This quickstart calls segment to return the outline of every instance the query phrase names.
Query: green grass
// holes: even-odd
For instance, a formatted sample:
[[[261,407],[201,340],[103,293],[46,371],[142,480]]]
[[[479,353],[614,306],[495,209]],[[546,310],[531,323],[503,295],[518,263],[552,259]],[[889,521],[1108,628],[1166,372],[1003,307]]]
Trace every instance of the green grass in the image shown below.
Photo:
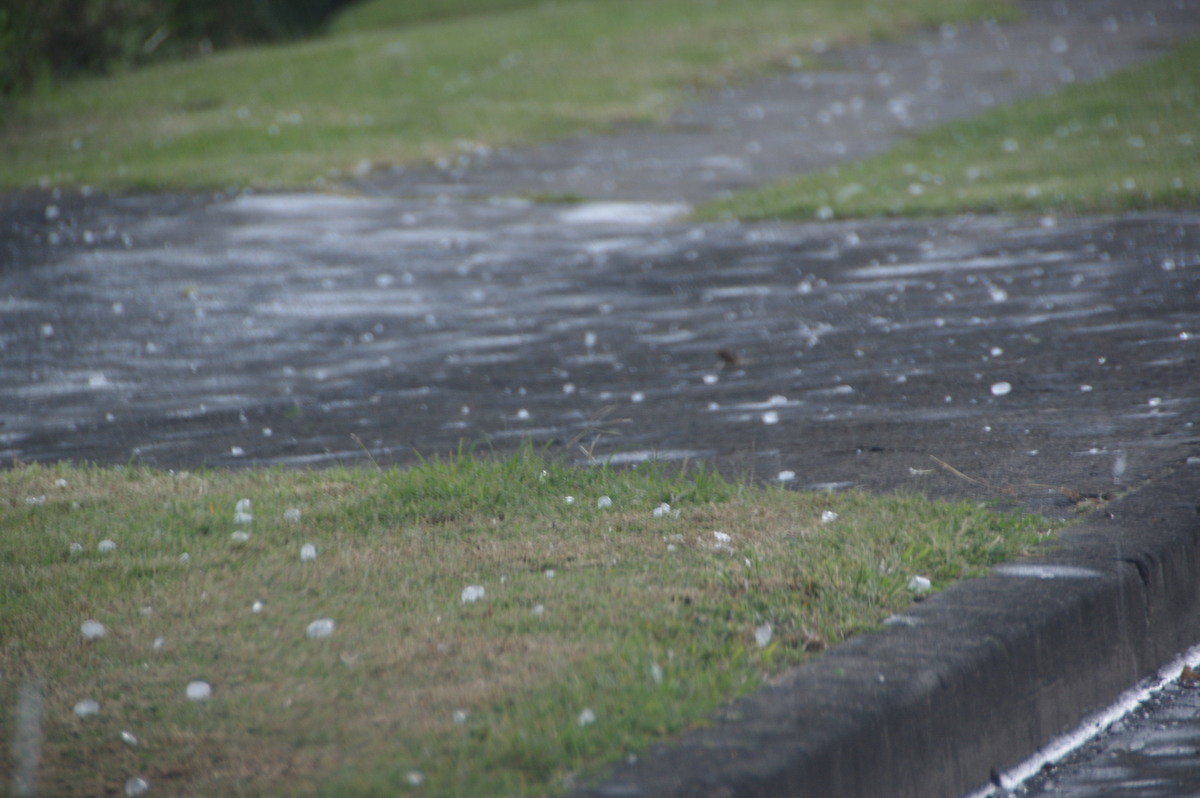
[[[764,678],[884,619],[914,601],[908,580],[924,574],[937,588],[1032,550],[1054,522],[907,496],[799,493],[727,482],[710,472],[565,468],[528,451],[501,461],[461,457],[408,470],[250,471],[174,474],[139,468],[20,467],[0,473],[0,736],[7,757],[20,685],[41,683],[45,692],[41,786],[44,795],[111,795],[136,774],[163,795],[397,795],[419,777],[424,795],[541,795],[557,793],[605,765],[699,723],[721,703],[759,687]],[[212,684],[212,698],[198,703],[185,699],[185,685],[198,678]],[[331,638],[306,639],[307,624],[325,616],[337,622]],[[103,622],[107,636],[88,642],[79,632],[87,618]],[[99,715],[78,718],[71,709],[86,697],[100,702]],[[235,502],[250,498],[253,521],[234,523]],[[471,584],[486,588],[482,600],[463,604],[460,593]],[[774,636],[761,648],[754,631],[769,622]],[[316,560],[300,561],[304,543],[316,545]],[[116,551],[98,552],[101,539],[115,540]],[[122,743],[122,730],[138,736],[139,746]],[[719,546],[715,530],[730,535],[728,547]],[[241,544],[230,537],[239,528],[250,534]],[[579,724],[586,708],[596,722]]]
[[[1155,208],[1194,208],[1200,205],[1200,42],[1192,42],[1154,63],[1135,67],[1096,84],[1071,86],[1051,96],[1025,101],[922,133],[879,156],[784,181],[705,206],[698,211],[699,218],[784,219],[938,215],[965,212],[1118,212]]]
[[[715,86],[781,68],[796,56],[807,56],[818,38],[831,44],[896,33],[941,20],[1013,15],[1015,6],[1006,0],[805,0],[587,0],[534,4],[485,0],[463,0],[446,8],[456,15],[430,20],[428,3],[407,8],[401,0],[381,0],[350,10],[327,37],[292,45],[249,48],[72,83],[20,102],[0,124],[0,188],[91,185],[100,188],[290,187],[319,185],[365,169],[456,158],[477,148],[528,143],[589,131],[605,131],[621,121],[657,121],[688,98],[696,87]]]

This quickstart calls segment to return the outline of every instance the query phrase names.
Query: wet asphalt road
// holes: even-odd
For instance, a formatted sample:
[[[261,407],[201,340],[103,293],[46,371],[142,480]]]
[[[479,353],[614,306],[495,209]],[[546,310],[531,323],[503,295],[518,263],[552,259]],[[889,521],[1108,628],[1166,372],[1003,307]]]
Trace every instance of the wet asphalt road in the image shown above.
[[[1052,764],[1012,794],[1034,798],[1099,798],[1103,796],[1138,796],[1142,798],[1193,798],[1200,795],[1200,694],[1195,684],[1185,685],[1175,680],[1127,716],[1115,722],[1100,735],[1061,760]]]
[[[0,380],[5,459],[135,461],[169,468],[247,464],[319,465],[364,459],[401,463],[471,445],[509,449],[523,439],[583,458],[710,460],[732,471],[809,486],[912,488],[949,496],[996,496],[1006,487],[1041,511],[1070,512],[1071,501],[1139,482],[1196,455],[1200,333],[1200,219],[1187,215],[1011,221],[997,219],[746,226],[663,223],[669,207],[642,205],[557,207],[511,202],[440,205],[397,199],[278,194],[185,208],[181,216],[146,215],[137,200],[108,203],[84,224],[102,240],[31,268],[8,269],[0,282],[5,350]],[[993,488],[983,488],[936,464],[933,456]]]
[[[1034,3],[1028,24],[943,29],[914,44],[893,43],[839,53],[843,70],[798,74],[707,99],[664,128],[465,158],[438,169],[373,175],[352,194],[113,197],[41,192],[0,198],[0,462],[73,460],[193,468],[201,465],[407,463],[467,446],[508,451],[526,439],[571,459],[707,461],[730,473],[819,489],[917,490],[946,498],[1008,498],[1056,516],[1200,457],[1200,213],[1152,214],[1113,218],[964,218],[941,221],[694,225],[681,220],[687,203],[778,174],[876,151],[910,130],[1066,82],[1100,76],[1198,28],[1196,2]],[[1155,727],[1194,714],[1189,692],[1078,771],[1099,784],[1068,793],[1065,763],[1051,795],[1172,795],[1148,784],[1150,763],[1187,761],[1188,732],[1175,730],[1179,755],[1148,757],[1168,745]],[[503,197],[541,192],[576,193],[605,201],[558,207]]]

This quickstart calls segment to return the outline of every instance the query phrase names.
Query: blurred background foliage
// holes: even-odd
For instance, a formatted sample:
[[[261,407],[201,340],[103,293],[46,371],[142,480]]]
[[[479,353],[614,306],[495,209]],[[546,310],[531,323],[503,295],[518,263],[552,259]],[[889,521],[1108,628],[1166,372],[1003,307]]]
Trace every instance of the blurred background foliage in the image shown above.
[[[8,0],[0,5],[0,98],[21,94],[54,81],[82,73],[102,73],[159,59],[203,54],[212,50],[245,43],[294,40],[320,31],[336,10],[356,0]],[[417,6],[429,4],[418,0]]]

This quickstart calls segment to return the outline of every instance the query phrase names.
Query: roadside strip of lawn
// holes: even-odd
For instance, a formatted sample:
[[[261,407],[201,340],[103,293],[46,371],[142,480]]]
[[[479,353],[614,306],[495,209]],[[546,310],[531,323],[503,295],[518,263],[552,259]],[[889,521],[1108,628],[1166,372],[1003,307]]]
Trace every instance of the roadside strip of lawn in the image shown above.
[[[0,123],[0,189],[92,186],[97,189],[282,188],[309,187],[395,165],[433,162],[498,147],[560,138],[584,131],[602,132],[623,121],[658,121],[702,89],[802,65],[820,46],[896,35],[935,23],[986,17],[1008,19],[1019,13],[1009,0],[907,0],[890,4],[869,0],[590,0],[529,4],[464,0],[455,4],[457,16],[415,23],[401,0],[375,0],[332,22],[330,35],[297,44],[247,48],[70,83],[19,102]]]
[[[699,219],[822,219],[885,216],[933,216],[967,212],[1066,213],[1110,213],[1149,209],[1179,209],[1200,207],[1200,41],[1194,41],[1151,63],[1130,68],[1098,83],[1070,86],[1050,95],[1023,101],[918,134],[880,155],[786,180],[703,206],[695,213]]]
[[[140,778],[158,795],[392,795],[418,785],[424,795],[541,795],[557,793],[660,740],[705,722],[717,706],[759,688],[764,679],[886,619],[925,594],[1034,550],[1058,525],[1045,519],[908,496],[806,493],[732,483],[709,471],[567,467],[528,450],[503,460],[461,456],[404,470],[164,472],[134,467],[21,466],[0,473],[0,739],[20,738],[20,695],[41,701],[41,790],[58,796],[109,794]]]

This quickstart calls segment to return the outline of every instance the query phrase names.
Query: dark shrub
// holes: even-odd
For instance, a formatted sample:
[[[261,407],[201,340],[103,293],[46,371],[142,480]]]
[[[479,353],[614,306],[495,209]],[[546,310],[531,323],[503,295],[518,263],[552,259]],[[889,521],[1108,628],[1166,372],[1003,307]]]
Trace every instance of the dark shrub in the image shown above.
[[[102,72],[118,66],[142,63],[155,58],[174,57],[242,43],[295,39],[316,32],[335,10],[353,0],[9,0],[0,10],[0,97],[10,96],[41,82],[85,72]]]

